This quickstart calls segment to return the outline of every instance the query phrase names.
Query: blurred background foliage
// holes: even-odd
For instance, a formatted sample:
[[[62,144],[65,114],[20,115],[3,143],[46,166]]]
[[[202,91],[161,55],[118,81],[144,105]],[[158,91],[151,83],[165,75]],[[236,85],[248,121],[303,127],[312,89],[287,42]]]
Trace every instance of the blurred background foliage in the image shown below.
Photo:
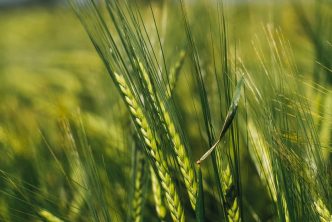
[[[90,221],[86,211],[87,205],[83,200],[84,190],[78,188],[79,181],[84,180],[85,175],[77,175],[79,164],[75,165],[75,155],[72,151],[84,146],[78,140],[82,121],[101,179],[113,219],[120,220],[126,216],[131,159],[132,141],[133,134],[127,112],[103,65],[78,20],[66,3],[54,0],[46,1],[0,1],[0,183],[0,221],[44,221],[39,212],[44,208],[67,221]],[[332,105],[331,42],[332,29],[331,4],[328,0],[314,1],[244,1],[230,1],[226,6],[231,56],[241,58],[249,71],[258,72],[260,62],[256,55],[255,49],[257,45],[268,52],[270,44],[264,40],[264,26],[272,26],[281,31],[293,50],[293,59],[310,105],[321,142],[324,148],[326,161],[330,163]],[[206,70],[212,69],[210,57],[203,55],[211,53],[211,44],[205,40],[210,39],[211,21],[209,15],[211,8],[211,1],[190,1],[190,14],[194,27],[193,31],[196,38],[196,44],[202,56],[202,63]],[[251,204],[263,221],[273,220],[272,209],[268,196],[259,184],[259,178],[249,160],[244,166],[244,192]],[[191,101],[182,98],[190,98],[193,90],[186,76],[180,74],[176,89],[181,110],[192,147],[206,148],[197,128],[197,117]],[[168,50],[167,60],[172,63],[177,60],[171,57],[183,48],[180,40],[184,34],[178,31],[181,27],[174,16],[177,6],[176,1],[168,1],[171,6],[168,12],[165,48],[178,44],[177,48]],[[158,19],[161,19],[163,1],[153,1],[152,5]],[[144,213],[149,222],[155,220],[153,205],[148,201],[147,209]],[[149,10],[147,2],[142,0],[139,6],[143,10]],[[193,152],[194,159],[198,159],[201,152]],[[188,87],[181,87],[184,83]],[[188,73],[189,69],[182,71]]]

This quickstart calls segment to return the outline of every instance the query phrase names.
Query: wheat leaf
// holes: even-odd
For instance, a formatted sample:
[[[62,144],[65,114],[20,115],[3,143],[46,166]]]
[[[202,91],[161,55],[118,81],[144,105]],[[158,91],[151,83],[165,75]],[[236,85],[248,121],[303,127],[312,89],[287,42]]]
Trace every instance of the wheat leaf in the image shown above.
[[[226,116],[223,126],[217,141],[213,144],[213,146],[196,162],[199,164],[209,156],[217,146],[220,142],[231,125],[232,122],[236,114],[241,93],[242,86],[244,81],[243,77],[241,77],[241,78],[238,82],[235,91],[232,101],[231,105]]]

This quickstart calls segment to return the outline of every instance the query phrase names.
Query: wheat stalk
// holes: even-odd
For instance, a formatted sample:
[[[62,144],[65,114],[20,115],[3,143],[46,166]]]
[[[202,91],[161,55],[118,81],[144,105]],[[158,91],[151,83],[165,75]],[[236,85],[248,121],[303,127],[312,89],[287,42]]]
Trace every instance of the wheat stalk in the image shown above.
[[[123,76],[116,73],[114,73],[115,78],[117,82],[121,92],[123,94],[125,101],[134,120],[134,122],[143,137],[149,156],[151,157],[155,166],[163,188],[165,192],[165,195],[170,212],[173,220],[181,222],[185,221],[184,212],[178,195],[176,190],[175,185],[172,180],[167,165],[166,159],[161,151],[157,148],[157,141],[154,136],[148,123],[146,118],[126,82]]]

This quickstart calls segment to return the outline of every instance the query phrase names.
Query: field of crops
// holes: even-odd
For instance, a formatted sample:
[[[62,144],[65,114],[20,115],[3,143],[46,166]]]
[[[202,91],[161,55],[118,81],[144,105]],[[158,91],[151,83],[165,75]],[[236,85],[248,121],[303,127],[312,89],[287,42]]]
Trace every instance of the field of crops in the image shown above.
[[[332,222],[332,4],[330,0],[241,1],[203,0],[145,1],[125,0],[69,0],[70,5],[20,7],[0,9],[0,222],[37,221],[51,222],[166,221],[219,221],[234,222],[243,221]]]

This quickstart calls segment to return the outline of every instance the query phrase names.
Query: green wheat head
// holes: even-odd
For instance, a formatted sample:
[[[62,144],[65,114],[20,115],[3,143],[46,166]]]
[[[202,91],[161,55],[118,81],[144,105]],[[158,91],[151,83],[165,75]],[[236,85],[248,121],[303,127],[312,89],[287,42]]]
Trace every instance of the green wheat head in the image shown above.
[[[142,135],[147,148],[147,151],[152,160],[158,175],[161,181],[161,184],[165,192],[166,201],[171,214],[174,221],[184,221],[184,212],[178,195],[174,184],[169,173],[166,160],[163,155],[162,151],[158,149],[157,145],[157,141],[154,136],[144,115],[142,110],[136,101],[127,84],[123,76],[119,75],[115,73],[115,78],[124,97],[126,103],[134,120],[135,124],[140,131]]]
[[[129,221],[139,222],[143,221],[143,217],[142,213],[144,205],[145,194],[145,190],[147,171],[147,163],[145,157],[138,148],[139,147],[135,147],[134,154],[135,152],[134,159],[134,164],[133,171],[134,169],[133,175],[134,173],[133,180],[133,192],[131,200],[131,208],[130,212],[131,216],[131,220]]]
[[[188,192],[189,198],[191,204],[194,210],[196,205],[197,191],[197,181],[196,176],[191,159],[190,158],[182,140],[175,126],[174,121],[172,117],[165,106],[165,102],[160,100],[159,106],[157,103],[157,98],[153,95],[155,94],[153,88],[151,79],[149,76],[142,63],[139,63],[141,71],[150,94],[155,105],[156,109],[160,113],[159,115],[168,135],[172,142],[174,151],[176,155],[176,159],[178,164],[179,164],[181,173],[184,179],[185,185]],[[181,66],[180,64],[176,66]]]
[[[164,204],[164,198],[162,190],[160,186],[160,183],[152,167],[150,167],[151,182],[153,194],[154,201],[155,203],[155,207],[158,217],[161,221],[164,221],[167,213],[167,210]]]
[[[238,198],[235,192],[235,186],[229,165],[230,164],[227,164],[223,171],[221,176],[222,180],[223,193],[224,195],[228,221],[231,222],[237,222],[241,221],[240,214],[240,210],[238,200]]]

